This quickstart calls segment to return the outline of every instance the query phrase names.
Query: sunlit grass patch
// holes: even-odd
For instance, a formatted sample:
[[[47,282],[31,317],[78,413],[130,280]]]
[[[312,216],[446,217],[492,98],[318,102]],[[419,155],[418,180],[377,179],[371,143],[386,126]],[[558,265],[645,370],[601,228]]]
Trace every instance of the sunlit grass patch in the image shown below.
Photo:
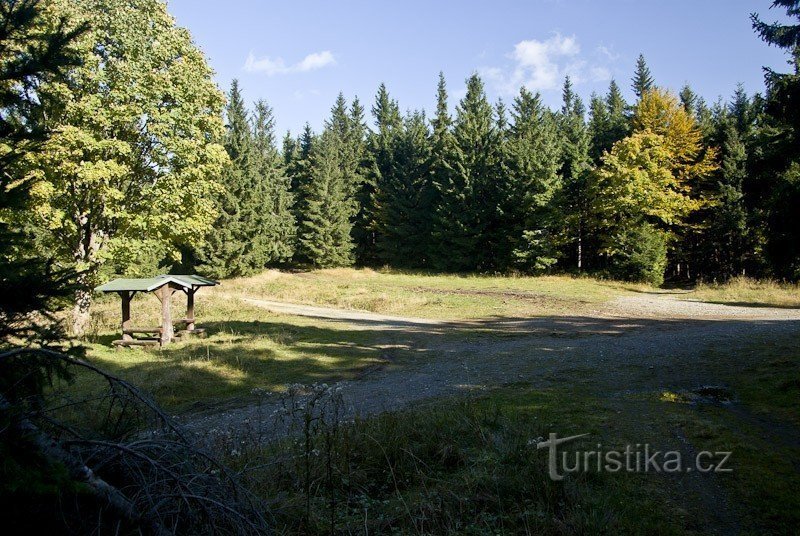
[[[701,284],[691,293],[687,295],[688,298],[717,303],[750,306],[767,306],[800,308],[800,285],[764,280],[757,280],[741,277],[722,284]]]
[[[224,287],[213,291],[264,299],[368,311],[376,313],[448,319],[468,319],[494,317],[525,317],[555,314],[575,314],[592,305],[602,303],[632,290],[647,288],[641,285],[598,280],[586,277],[554,276],[539,277],[437,274],[388,270],[354,269],[339,268],[297,273],[270,271],[250,277],[227,281]]]
[[[175,342],[160,349],[133,348],[117,349],[110,346],[111,341],[119,337],[119,304],[115,297],[104,297],[98,300],[92,311],[93,330],[88,342],[88,358],[98,366],[129,381],[153,394],[157,401],[171,409],[180,410],[192,407],[212,407],[220,403],[247,398],[253,389],[277,392],[289,384],[340,380],[352,377],[365,367],[381,362],[382,344],[378,333],[367,331],[350,331],[346,325],[307,318],[276,315],[225,294],[200,291],[197,296],[196,316],[199,326],[207,328],[209,337]],[[140,295],[133,300],[132,325],[153,326],[160,324],[160,304],[153,295]],[[176,292],[172,306],[175,317],[185,305],[183,296]],[[76,381],[75,389],[88,391],[93,387],[79,377]]]

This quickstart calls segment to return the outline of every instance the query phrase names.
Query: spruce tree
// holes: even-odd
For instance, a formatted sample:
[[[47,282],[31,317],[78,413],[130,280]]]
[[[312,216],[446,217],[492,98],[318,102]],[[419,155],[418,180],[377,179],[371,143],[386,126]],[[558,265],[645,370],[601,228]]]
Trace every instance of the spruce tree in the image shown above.
[[[33,0],[22,2],[5,2],[0,13],[0,76],[5,90],[0,91],[0,191],[0,263],[0,344],[25,344],[30,338],[42,346],[52,344],[66,336],[55,313],[71,296],[76,273],[71,269],[57,270],[52,251],[43,256],[34,249],[32,237],[16,224],[12,215],[29,211],[34,176],[22,165],[27,156],[39,150],[50,134],[42,120],[42,113],[47,104],[36,92],[24,88],[35,88],[47,80],[62,77],[65,72],[82,62],[72,45],[88,29],[84,24],[68,31],[65,24],[47,27],[43,2]],[[7,398],[23,382],[31,386],[34,375],[28,369],[24,380],[9,372],[12,368],[8,365],[0,384],[0,390]],[[25,451],[16,447],[4,449],[4,462],[8,468],[17,462],[10,453]],[[4,424],[5,445],[11,446],[9,426]],[[29,474],[39,474],[36,469]]]
[[[376,185],[374,176],[371,172],[373,167],[371,154],[368,150],[368,129],[366,125],[364,108],[356,96],[351,105],[349,112],[349,130],[347,142],[347,156],[346,171],[353,185],[352,195],[355,203],[355,213],[353,219],[353,240],[355,247],[355,260],[361,265],[375,265],[378,261],[374,217],[375,210],[373,205]]]
[[[461,230],[455,237],[459,245],[455,253],[460,260],[458,269],[476,269],[485,270],[493,268],[499,229],[496,211],[499,199],[496,168],[497,160],[496,149],[497,145],[493,109],[486,96],[483,83],[476,73],[466,80],[466,94],[457,107],[454,123],[453,134],[460,158],[457,183],[463,185],[465,197],[457,223]]]
[[[219,214],[205,244],[196,252],[197,270],[214,277],[222,278],[250,274],[263,265],[259,235],[262,228],[260,219],[262,190],[258,186],[256,162],[251,129],[238,81],[234,80],[231,87],[225,112],[227,127],[224,144],[230,160],[223,172],[220,182],[223,189],[216,201]]]
[[[316,267],[349,266],[353,261],[353,245],[351,237],[352,224],[351,219],[354,213],[354,202],[348,191],[350,186],[345,176],[341,160],[345,141],[341,139],[341,132],[328,127],[314,144],[310,157],[310,171],[309,180],[301,185],[305,205],[300,226],[299,245],[303,259]]]
[[[628,115],[629,107],[623,96],[621,91],[614,79],[609,83],[609,88],[605,100],[609,116],[609,137],[616,142],[628,135],[630,131],[630,123]]]
[[[563,184],[558,201],[562,226],[561,236],[564,258],[567,265],[580,270],[584,268],[587,251],[586,239],[589,235],[591,198],[589,145],[590,137],[585,121],[585,109],[579,96],[573,92],[571,80],[566,77],[562,93],[563,103],[558,119],[561,136],[561,152],[562,160],[560,173]]]
[[[735,127],[740,135],[746,137],[750,135],[753,123],[755,122],[755,112],[756,108],[753,101],[750,99],[744,89],[743,85],[740,82],[737,86],[733,96],[733,99],[729,106],[729,111],[735,123]]]
[[[589,155],[595,164],[599,163],[602,156],[610,147],[607,147],[606,134],[608,132],[610,123],[609,114],[605,101],[597,95],[593,93],[590,100],[589,113],[589,124],[588,126],[591,139]]]
[[[716,202],[711,207],[708,219],[710,223],[707,235],[702,248],[706,253],[704,261],[707,267],[706,271],[709,276],[725,279],[738,275],[743,275],[748,261],[748,255],[752,249],[749,234],[746,208],[744,203],[743,184],[747,174],[747,159],[746,148],[738,130],[735,116],[726,116],[722,128],[722,145],[721,150],[722,164],[718,173],[718,191]]]
[[[306,123],[300,136],[292,143],[284,143],[284,161],[286,168],[286,173],[290,180],[290,189],[293,199],[292,212],[297,223],[302,221],[306,208],[305,195],[305,185],[310,181],[311,173],[311,154],[314,146],[315,136],[309,124]]]
[[[492,205],[487,212],[487,227],[480,247],[487,252],[481,265],[482,270],[503,271],[508,270],[514,263],[513,251],[519,243],[513,230],[515,205],[513,200],[516,193],[516,183],[511,173],[512,157],[512,126],[509,120],[509,113],[504,101],[500,98],[494,107],[494,128],[491,166],[488,178]]]
[[[685,84],[679,93],[679,97],[682,105],[687,113],[694,114],[696,110],[697,100],[698,102],[698,97],[691,88],[689,84]]]
[[[430,157],[429,134],[424,112],[413,112],[403,120],[403,128],[393,135],[391,149],[391,167],[382,177],[382,186],[376,195],[378,249],[381,260],[393,266],[412,268],[420,268],[427,265],[430,232],[431,190],[429,169]]]
[[[513,125],[510,130],[508,169],[511,185],[508,203],[505,211],[508,216],[508,233],[512,243],[512,263],[528,272],[542,272],[552,267],[558,256],[557,246],[558,212],[554,202],[561,187],[561,180],[558,174],[560,162],[560,142],[553,114],[543,105],[539,94],[533,95],[524,86],[513,102],[512,111]]]
[[[293,198],[291,191],[291,181],[286,172],[286,167],[275,145],[274,120],[271,108],[263,100],[256,103],[253,129],[254,141],[254,148],[257,158],[257,170],[259,181],[257,188],[263,204],[261,208],[261,224],[264,230],[258,235],[263,249],[264,265],[280,264],[289,261],[293,256],[296,238],[296,223],[292,212]]]
[[[436,114],[432,121],[431,160],[430,166],[431,180],[434,187],[435,211],[432,217],[431,248],[429,252],[432,267],[441,270],[456,271],[470,269],[474,262],[474,258],[470,256],[475,245],[475,238],[467,217],[468,206],[472,200],[471,184],[466,183],[462,156],[452,130],[452,119],[448,110],[446,84],[443,73],[440,73],[437,91],[437,101]]]
[[[288,171],[289,168],[297,155],[299,148],[298,140],[292,136],[291,131],[288,129],[282,140],[281,152],[284,168]]]
[[[773,7],[781,7],[786,13],[785,21],[766,23],[756,14],[751,15],[754,29],[765,42],[783,49],[790,57],[791,70],[782,74],[766,67],[765,78],[767,89],[765,108],[769,133],[764,129],[757,169],[765,194],[759,204],[767,237],[766,252],[774,271],[773,276],[800,281],[800,218],[795,214],[800,203],[800,0],[774,0]]]
[[[379,86],[371,111],[375,124],[375,130],[368,133],[367,146],[367,163],[365,171],[368,183],[371,187],[370,212],[366,217],[365,227],[374,234],[376,245],[376,255],[378,260],[394,264],[396,260],[392,252],[394,239],[389,239],[388,235],[393,233],[394,223],[389,216],[394,202],[393,182],[395,169],[394,155],[396,139],[401,130],[402,122],[397,102],[391,98],[384,83]]]
[[[450,271],[462,271],[491,268],[495,259],[498,224],[496,213],[499,195],[496,179],[496,141],[493,109],[486,97],[482,80],[474,74],[467,81],[466,95],[459,104],[452,131],[448,128],[450,121],[447,108],[444,78],[440,75],[436,118],[434,123],[432,168],[438,201],[433,233],[435,244],[433,262],[437,268]]]
[[[634,76],[632,80],[632,88],[637,98],[640,99],[646,91],[653,89],[654,85],[654,80],[650,70],[646,63],[644,56],[640,54],[637,60],[636,68]]]

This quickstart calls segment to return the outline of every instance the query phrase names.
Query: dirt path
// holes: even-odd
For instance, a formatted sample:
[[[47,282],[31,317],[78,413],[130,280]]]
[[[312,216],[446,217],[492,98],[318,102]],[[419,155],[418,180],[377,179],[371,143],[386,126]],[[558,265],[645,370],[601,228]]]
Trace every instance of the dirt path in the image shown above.
[[[419,318],[385,315],[364,311],[331,308],[256,299],[244,298],[244,301],[275,313],[279,313],[317,318],[339,320],[354,320],[373,323],[373,325],[382,325],[393,328],[399,328],[417,326],[441,325],[446,323],[439,320]]]

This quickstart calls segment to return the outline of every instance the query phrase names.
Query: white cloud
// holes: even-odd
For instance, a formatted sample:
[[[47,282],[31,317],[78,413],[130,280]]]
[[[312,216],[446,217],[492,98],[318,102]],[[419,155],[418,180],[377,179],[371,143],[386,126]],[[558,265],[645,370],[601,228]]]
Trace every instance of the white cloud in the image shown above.
[[[619,54],[614,52],[613,49],[604,45],[599,45],[596,50],[597,54],[606,58],[611,61],[616,61],[620,58]]]
[[[496,87],[502,94],[515,94],[522,85],[533,91],[551,90],[560,87],[565,76],[569,75],[575,83],[610,79],[610,71],[607,67],[600,65],[589,66],[585,60],[581,58],[581,48],[575,36],[565,36],[557,33],[547,40],[525,40],[516,44],[513,51],[509,56],[514,62],[512,66],[507,68],[493,67],[485,67],[479,70],[480,74]]]
[[[266,57],[260,58],[256,58],[254,54],[250,52],[243,67],[246,72],[254,73],[259,72],[271,76],[279,74],[287,74],[292,73],[307,72],[323,68],[327,66],[336,64],[336,59],[331,51],[326,50],[324,51],[311,53],[306,56],[300,61],[291,65],[287,65],[283,59],[279,57],[275,58]]]
[[[602,66],[596,66],[589,69],[590,80],[594,82],[604,81],[608,81],[612,78],[612,74],[610,69],[606,67]]]

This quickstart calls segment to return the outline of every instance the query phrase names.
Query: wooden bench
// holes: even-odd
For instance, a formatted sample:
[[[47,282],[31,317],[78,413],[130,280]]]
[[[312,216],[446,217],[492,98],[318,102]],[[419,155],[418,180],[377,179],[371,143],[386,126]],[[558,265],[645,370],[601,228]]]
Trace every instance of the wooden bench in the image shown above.
[[[137,339],[132,339],[116,340],[112,341],[112,344],[117,347],[140,346],[160,346],[161,342],[159,338],[135,338]]]
[[[122,330],[124,334],[133,334],[142,333],[146,334],[149,333],[160,334],[164,331],[162,327],[153,327],[149,328],[143,327],[129,327]]]

